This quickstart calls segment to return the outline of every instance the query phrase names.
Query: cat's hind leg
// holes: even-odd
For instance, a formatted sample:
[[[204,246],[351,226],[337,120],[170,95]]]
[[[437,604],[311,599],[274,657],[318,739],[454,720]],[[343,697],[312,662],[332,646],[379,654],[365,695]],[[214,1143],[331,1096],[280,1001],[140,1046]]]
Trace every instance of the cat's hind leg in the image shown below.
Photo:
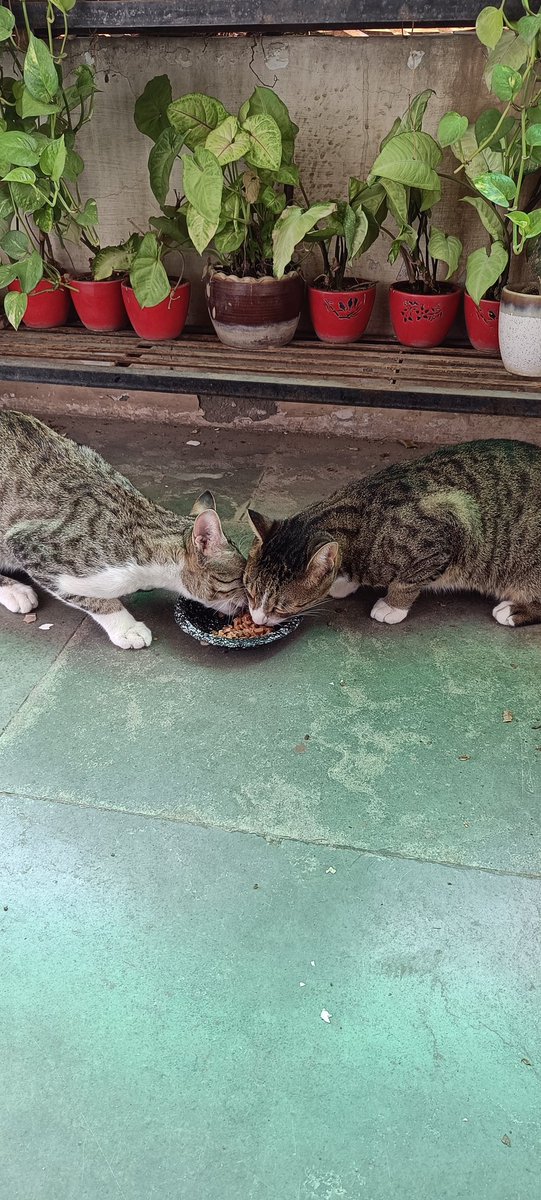
[[[517,627],[523,625],[541,623],[541,602],[532,602],[510,601],[505,600],[497,604],[492,611],[492,615],[499,624],[512,627]]]
[[[26,584],[17,581],[9,577],[0,574],[0,604],[12,613],[18,613],[27,614],[38,607],[38,597],[33,588]]]

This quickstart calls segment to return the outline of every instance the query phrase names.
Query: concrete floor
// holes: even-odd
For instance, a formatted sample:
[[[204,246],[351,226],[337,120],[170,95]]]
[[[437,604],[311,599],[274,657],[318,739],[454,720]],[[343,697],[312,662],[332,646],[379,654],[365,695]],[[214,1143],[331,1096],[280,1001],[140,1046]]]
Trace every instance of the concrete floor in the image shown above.
[[[96,626],[46,597],[34,626],[1,610],[0,783],[0,1192],[8,1200],[495,1200],[532,1200],[538,1193],[541,1142],[539,956],[541,759],[540,630],[504,630],[491,619],[489,603],[469,598],[423,599],[405,626],[381,627],[368,620],[369,595],[335,603],[277,650],[230,656],[197,646],[175,629],[169,598],[149,593],[131,602],[156,634],[150,651],[128,654],[115,650]],[[239,536],[247,500],[285,513],[371,468],[420,453],[412,446],[238,432],[214,434],[174,429],[78,421],[56,425],[99,448],[148,493],[185,512],[197,492],[210,485]]]

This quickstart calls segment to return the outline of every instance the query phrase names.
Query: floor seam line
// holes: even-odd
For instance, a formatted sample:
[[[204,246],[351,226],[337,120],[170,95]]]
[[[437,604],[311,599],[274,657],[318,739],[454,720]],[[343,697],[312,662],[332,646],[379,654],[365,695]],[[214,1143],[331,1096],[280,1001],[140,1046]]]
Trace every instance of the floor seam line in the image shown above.
[[[149,813],[141,810],[122,808],[89,802],[38,795],[30,793],[7,791],[0,788],[0,798],[49,804],[100,812],[115,813],[126,816],[169,823],[175,825],[185,825],[195,828],[220,831],[224,833],[238,834],[261,839],[269,844],[291,843],[312,847],[354,853],[360,858],[365,856],[446,868],[454,870],[478,872],[503,877],[522,879],[541,880],[541,872],[516,871],[474,864],[452,862],[444,859],[424,858],[395,851],[365,847],[344,843],[336,843],[290,835],[275,835],[245,828],[192,820],[188,818],[160,813]],[[354,859],[349,868],[353,866],[358,859]]]
[[[42,685],[56,665],[61,657],[70,645],[73,638],[80,629],[87,617],[83,614],[82,618],[49,664],[44,672],[32,686],[15,711],[12,713],[7,722],[0,732],[0,749],[2,740],[12,724],[35,693]]]

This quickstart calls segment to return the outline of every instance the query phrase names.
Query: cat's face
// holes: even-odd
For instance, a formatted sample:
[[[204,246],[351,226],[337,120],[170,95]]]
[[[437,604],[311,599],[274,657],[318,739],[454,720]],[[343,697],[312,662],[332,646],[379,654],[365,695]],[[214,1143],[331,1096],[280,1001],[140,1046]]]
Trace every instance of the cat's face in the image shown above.
[[[210,492],[206,492],[195,502],[190,515],[195,516],[193,527],[188,533],[186,539],[186,557],[183,566],[182,579],[186,594],[200,603],[229,615],[246,606],[246,596],[243,585],[243,576],[246,560],[223,532],[220,520],[215,510],[215,500]]]
[[[327,595],[336,577],[340,559],[339,546],[324,531],[316,535],[304,531],[302,519],[293,518],[283,521],[272,521],[250,510],[249,517],[257,537],[249,553],[244,574],[244,584],[252,617],[256,624],[275,625],[311,608]]]

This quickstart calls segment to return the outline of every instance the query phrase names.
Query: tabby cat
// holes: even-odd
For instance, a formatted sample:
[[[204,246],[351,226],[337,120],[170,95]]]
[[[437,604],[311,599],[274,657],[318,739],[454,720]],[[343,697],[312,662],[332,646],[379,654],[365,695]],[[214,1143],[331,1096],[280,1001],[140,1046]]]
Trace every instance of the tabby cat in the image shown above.
[[[197,501],[189,518],[181,517],[149,501],[93,450],[75,444],[35,419],[15,412],[0,413],[0,571],[23,570],[41,587],[63,601],[89,614],[106,632],[113,643],[123,649],[138,649],[151,644],[151,631],[128,612],[117,597],[142,589],[166,588],[230,615],[245,604],[242,582],[244,559],[223,533],[212,495],[206,491]],[[0,604],[13,612],[27,613],[39,604],[34,588],[0,574]]]
[[[362,585],[387,588],[386,595],[375,602],[370,615],[378,621],[391,624],[403,621],[422,590],[471,589],[496,598],[492,616],[502,625],[515,626],[541,621],[541,449],[518,441],[491,440],[471,442],[442,449],[416,461],[394,465],[372,476],[352,484],[286,520],[271,520],[256,512],[248,513],[257,536],[249,555],[244,578],[253,620],[259,624],[275,624],[309,608],[326,596],[344,597]]]

